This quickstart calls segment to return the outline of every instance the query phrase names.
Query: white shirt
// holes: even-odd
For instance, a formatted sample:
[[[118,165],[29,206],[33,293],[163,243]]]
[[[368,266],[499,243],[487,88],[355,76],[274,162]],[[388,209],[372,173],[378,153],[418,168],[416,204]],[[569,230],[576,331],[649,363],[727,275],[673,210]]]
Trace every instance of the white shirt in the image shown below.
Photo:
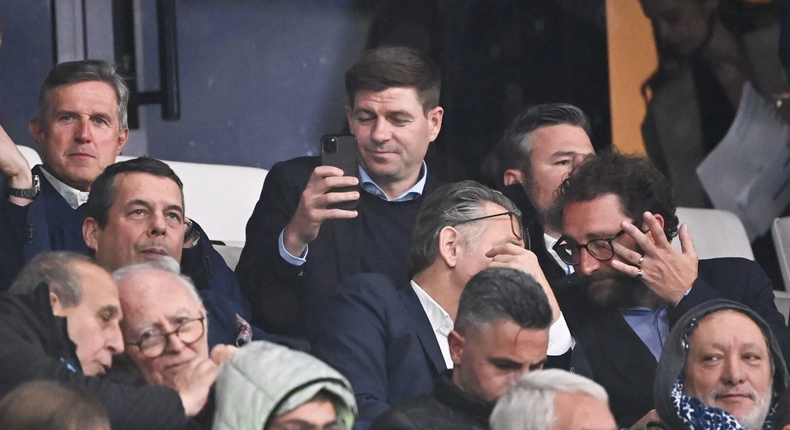
[[[449,349],[448,335],[454,330],[454,321],[446,311],[413,280],[410,283],[422,306],[425,313],[428,318],[435,335],[445,362],[447,369],[452,369],[454,364]]]
[[[80,191],[64,183],[53,176],[42,166],[41,170],[47,180],[74,210],[88,201],[89,192]]]
[[[564,269],[566,274],[570,274],[574,273],[574,269],[572,265],[569,265],[562,260],[557,253],[553,248],[554,246],[559,240],[554,238],[548,234],[544,233],[544,241],[546,248],[550,255],[557,263],[560,267]]]

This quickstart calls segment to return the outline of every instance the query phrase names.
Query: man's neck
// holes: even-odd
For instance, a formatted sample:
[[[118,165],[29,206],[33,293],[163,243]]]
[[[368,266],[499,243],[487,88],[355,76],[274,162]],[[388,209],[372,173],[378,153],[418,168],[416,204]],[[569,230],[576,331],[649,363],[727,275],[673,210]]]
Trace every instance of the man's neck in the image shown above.
[[[655,310],[668,304],[668,303],[643,284],[640,283],[635,287],[633,295],[633,302],[636,307],[644,307]]]
[[[459,289],[454,287],[452,278],[450,277],[450,273],[443,269],[438,268],[434,265],[425,269],[417,274],[413,278],[414,282],[440,306],[444,309],[455,322],[460,299],[460,294]]]

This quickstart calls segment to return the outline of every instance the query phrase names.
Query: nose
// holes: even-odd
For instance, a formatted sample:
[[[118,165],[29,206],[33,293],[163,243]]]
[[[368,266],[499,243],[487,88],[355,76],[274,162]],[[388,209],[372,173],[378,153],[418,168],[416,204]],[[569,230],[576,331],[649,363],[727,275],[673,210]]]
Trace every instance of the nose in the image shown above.
[[[154,212],[150,219],[151,221],[150,232],[152,236],[164,235],[167,229],[167,225],[164,214]]]
[[[79,122],[75,131],[75,140],[81,143],[85,143],[90,142],[91,138],[90,125],[90,119],[82,117]]]
[[[745,374],[743,364],[737,354],[733,354],[725,359],[722,368],[722,374],[721,376],[722,382],[728,385],[737,385],[744,382]]]
[[[387,141],[391,138],[392,134],[389,122],[382,119],[378,119],[373,126],[371,132],[371,140],[376,143],[382,143]]]
[[[578,271],[584,275],[589,276],[600,268],[601,262],[595,258],[590,255],[586,248],[582,248],[579,252],[580,252],[580,261],[576,266],[575,264],[574,270]]]
[[[108,330],[106,342],[107,348],[113,356],[124,352],[125,346],[120,328],[117,324],[112,329]]]
[[[186,346],[181,340],[176,333],[172,333],[168,335],[167,347],[166,352],[173,354],[177,354],[185,348]]]

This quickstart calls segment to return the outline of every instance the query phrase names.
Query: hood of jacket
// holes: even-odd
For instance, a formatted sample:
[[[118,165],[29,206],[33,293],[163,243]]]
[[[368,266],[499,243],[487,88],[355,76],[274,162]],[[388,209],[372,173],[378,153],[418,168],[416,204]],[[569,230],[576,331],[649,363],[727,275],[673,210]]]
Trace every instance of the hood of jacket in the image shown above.
[[[707,315],[724,310],[732,310],[744,314],[754,321],[761,330],[767,341],[773,364],[773,379],[774,399],[785,390],[789,381],[785,360],[778,344],[768,324],[753,310],[739,303],[723,299],[716,299],[699,305],[691,309],[679,319],[666,338],[664,346],[657,368],[653,394],[655,407],[662,420],[669,429],[684,429],[690,427],[679,416],[675,406],[673,406],[672,392],[678,379],[682,374],[689,351],[689,339],[691,334],[698,326],[699,322]]]
[[[239,349],[232,359],[220,368],[215,387],[215,399],[216,405],[213,430],[263,430],[271,424],[276,416],[295,409],[310,400],[323,389],[334,395],[336,410],[341,430],[351,430],[358,410],[350,383],[338,372],[313,356],[265,341],[255,341]]]

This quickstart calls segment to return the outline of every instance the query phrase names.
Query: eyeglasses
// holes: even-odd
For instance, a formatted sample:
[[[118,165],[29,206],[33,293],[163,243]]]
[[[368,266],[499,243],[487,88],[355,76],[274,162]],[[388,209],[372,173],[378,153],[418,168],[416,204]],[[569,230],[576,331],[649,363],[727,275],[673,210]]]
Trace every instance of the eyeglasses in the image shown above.
[[[202,338],[205,332],[205,326],[204,324],[205,316],[187,320],[174,330],[170,332],[150,335],[145,335],[141,341],[134,343],[126,343],[130,346],[136,346],[146,358],[156,358],[162,356],[165,352],[169,344],[171,335],[175,334],[182,343],[186,345],[190,345]]]
[[[528,229],[524,228],[524,227],[519,216],[513,212],[509,211],[507,212],[499,213],[466,220],[460,222],[454,225],[455,226],[496,217],[507,215],[509,216],[511,225],[511,231],[516,238],[523,241],[526,249],[530,249],[530,238],[528,233]]]
[[[585,244],[581,244],[575,245],[569,244],[564,236],[552,247],[557,253],[561,260],[570,265],[575,265],[580,263],[581,259],[581,249],[584,248],[591,256],[600,261],[607,261],[613,258],[615,254],[612,242],[624,234],[625,230],[621,230],[616,234],[610,237],[592,240]]]

